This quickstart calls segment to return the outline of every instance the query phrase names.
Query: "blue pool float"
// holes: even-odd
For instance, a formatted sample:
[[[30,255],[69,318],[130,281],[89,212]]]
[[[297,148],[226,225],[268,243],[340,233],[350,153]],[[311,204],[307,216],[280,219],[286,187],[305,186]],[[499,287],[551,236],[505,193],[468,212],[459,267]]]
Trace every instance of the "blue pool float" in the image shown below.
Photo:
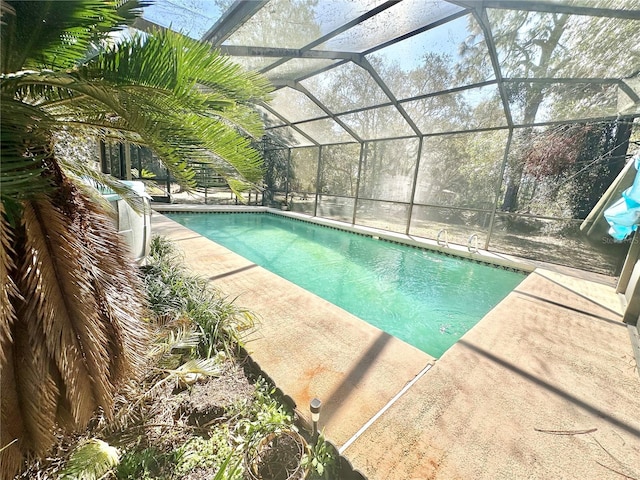
[[[631,187],[622,192],[622,197],[604,211],[605,218],[610,226],[608,233],[617,241],[622,241],[632,233],[637,230],[640,222],[640,170],[640,153],[634,157],[634,165],[637,171],[634,181]]]

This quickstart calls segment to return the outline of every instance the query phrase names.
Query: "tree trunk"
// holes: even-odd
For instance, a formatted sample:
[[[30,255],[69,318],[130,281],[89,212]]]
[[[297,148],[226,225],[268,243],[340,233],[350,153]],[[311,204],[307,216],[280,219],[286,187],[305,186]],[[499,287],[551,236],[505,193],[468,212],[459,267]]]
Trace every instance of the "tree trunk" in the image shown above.
[[[622,117],[617,122],[617,128],[612,151],[608,162],[609,170],[608,174],[598,177],[596,184],[599,191],[604,192],[623,169],[626,163],[626,156],[633,125],[633,117]]]
[[[554,24],[549,33],[549,37],[546,41],[535,43],[541,47],[539,64],[529,64],[529,68],[534,77],[545,77],[549,76],[550,64],[551,57],[559,42],[569,16],[565,14],[563,15],[554,16]],[[511,212],[516,210],[518,205],[518,195],[524,170],[524,161],[520,158],[516,158],[511,165],[508,182],[501,210]],[[531,82],[528,86],[529,89],[526,96],[523,120],[523,124],[528,125],[534,122],[545,93],[542,86]],[[524,136],[525,142],[531,138],[531,128],[526,128]]]
[[[501,206],[502,211],[509,212],[516,210],[517,206],[517,201],[520,185],[521,174],[519,175],[517,180],[513,177],[510,178],[507,187],[503,201],[502,208]]]

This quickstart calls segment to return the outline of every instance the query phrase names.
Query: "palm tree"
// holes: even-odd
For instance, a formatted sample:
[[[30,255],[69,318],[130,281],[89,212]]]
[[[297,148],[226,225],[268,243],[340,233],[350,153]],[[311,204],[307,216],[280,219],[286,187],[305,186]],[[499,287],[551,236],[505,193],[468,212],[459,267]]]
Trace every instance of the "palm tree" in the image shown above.
[[[130,24],[140,12],[141,2],[117,0],[31,1],[0,0],[2,18],[0,92],[1,98],[0,235],[0,478],[11,478],[28,455],[42,455],[53,445],[55,428],[82,429],[99,408],[109,418],[117,389],[139,371],[145,338],[138,275],[125,255],[112,223],[82,178],[88,177],[122,191],[121,185],[72,158],[61,158],[54,150],[58,133],[120,140],[150,147],[185,189],[193,185],[186,161],[206,162],[236,190],[262,177],[261,160],[248,137],[261,135],[261,123],[251,104],[269,94],[268,82],[256,74],[247,73],[205,45],[168,31],[129,35],[118,43],[111,41],[114,32]]]

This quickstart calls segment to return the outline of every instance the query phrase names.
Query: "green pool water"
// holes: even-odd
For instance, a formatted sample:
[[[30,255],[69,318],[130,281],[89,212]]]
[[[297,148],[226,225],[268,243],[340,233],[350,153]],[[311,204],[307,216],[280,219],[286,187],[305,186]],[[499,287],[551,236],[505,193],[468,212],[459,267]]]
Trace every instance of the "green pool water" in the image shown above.
[[[524,274],[408,246],[397,244],[267,213],[178,213],[166,215],[175,221],[329,301],[369,323],[435,357],[439,357],[525,278]]]

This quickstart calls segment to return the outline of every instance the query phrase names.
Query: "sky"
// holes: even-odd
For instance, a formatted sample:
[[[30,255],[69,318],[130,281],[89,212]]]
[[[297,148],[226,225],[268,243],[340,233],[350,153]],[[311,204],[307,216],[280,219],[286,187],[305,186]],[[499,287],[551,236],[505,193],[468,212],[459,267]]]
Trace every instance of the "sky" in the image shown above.
[[[200,39],[219,18],[223,13],[217,4],[218,2],[211,0],[157,0],[152,5],[144,9],[143,17],[152,22],[165,27],[171,27],[172,30],[179,31],[195,39]]]

